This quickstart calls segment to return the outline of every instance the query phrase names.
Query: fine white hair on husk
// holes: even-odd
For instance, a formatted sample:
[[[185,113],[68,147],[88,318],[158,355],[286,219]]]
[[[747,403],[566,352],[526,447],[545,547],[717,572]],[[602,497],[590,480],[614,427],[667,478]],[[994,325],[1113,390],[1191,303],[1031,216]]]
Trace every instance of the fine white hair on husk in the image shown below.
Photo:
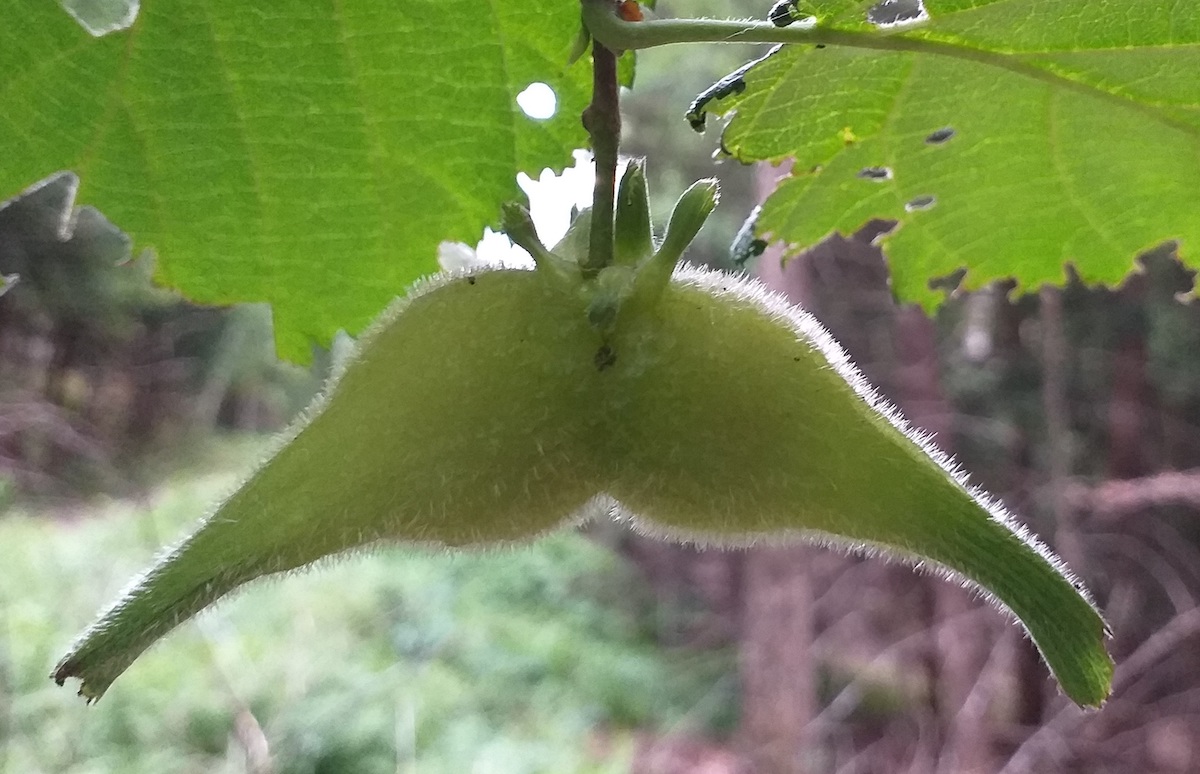
[[[829,364],[866,404],[904,435],[986,510],[990,517],[1017,536],[1071,583],[1094,608],[1095,604],[1084,587],[1060,558],[988,492],[970,483],[967,473],[947,454],[935,445],[932,435],[913,426],[868,381],[825,327],[810,313],[754,279],[681,263],[675,270],[672,281],[754,309],[793,332],[799,340],[820,351]],[[922,557],[906,556],[891,548],[862,544],[810,530],[801,530],[736,537],[688,531],[675,531],[651,525],[625,510],[619,503],[601,492],[576,514],[564,515],[561,525],[576,524],[606,513],[618,518],[627,518],[642,531],[670,539],[715,546],[744,547],[768,542],[775,543],[800,540],[839,550],[874,556],[883,555],[910,564],[922,563],[934,567],[939,575],[974,589],[993,603],[1007,610],[992,594],[955,571]],[[498,271],[533,271],[525,266],[483,265],[430,275],[415,282],[404,296],[398,298],[359,338],[359,352],[418,299],[463,278]],[[321,394],[274,443],[253,471],[229,491],[230,495],[248,481],[324,409],[346,370],[356,359],[355,355],[345,358],[334,370]],[[446,548],[439,543],[405,543],[409,545]],[[511,543],[520,544],[542,537],[540,533]],[[495,543],[477,548],[503,548],[508,543]],[[210,519],[220,505],[209,510]]]
[[[100,612],[90,625],[72,640],[63,663],[78,651],[87,641],[111,626],[111,616],[126,604],[140,588],[151,583],[166,565],[182,553],[193,536],[213,520],[228,500],[259,473],[280,451],[294,440],[326,408],[341,379],[369,341],[386,328],[417,299],[462,278],[495,271],[528,270],[524,267],[511,267],[500,264],[489,264],[426,276],[416,281],[403,296],[397,297],[382,315],[363,332],[353,353],[336,362],[322,390],[285,430],[276,435],[254,466],[217,497],[196,525],[157,553],[148,567],[129,580],[120,591]],[[374,550],[389,543],[382,541],[375,541],[328,556],[304,566],[283,571],[270,572],[230,590],[204,607],[209,608],[266,578],[281,578],[349,556]],[[562,524],[586,521],[599,513],[595,504],[604,498],[594,498],[577,513],[563,518]],[[431,542],[427,544],[414,541],[404,545],[446,550],[447,546]],[[172,618],[166,632],[174,628],[192,615],[188,614]],[[57,180],[57,176],[30,187],[29,193]],[[528,535],[527,541],[511,541],[514,545],[539,539],[545,532]],[[500,542],[478,548],[503,547]],[[67,181],[77,186],[77,179]]]
[[[316,571],[344,560],[374,554],[380,551],[400,547],[437,553],[482,555],[515,549],[530,545],[553,533],[566,528],[582,526],[602,518],[613,518],[620,507],[610,496],[597,494],[575,511],[551,526],[514,539],[452,546],[436,541],[375,539],[325,556],[301,566],[282,570],[267,570],[264,574],[235,586],[206,604],[204,608],[194,613],[182,613],[169,618],[163,628],[163,635],[189,620],[200,617],[234,600],[244,592],[262,585],[281,581],[295,575]],[[129,580],[111,602],[103,608],[90,625],[73,639],[67,650],[68,656],[75,654],[84,643],[112,626],[110,615],[127,603],[139,588],[152,582],[162,569],[184,549],[197,528],[193,528],[190,532],[159,552],[149,566]],[[255,474],[251,473],[213,506],[200,525],[207,524],[230,496]],[[161,635],[146,645],[147,650],[158,645],[162,640]],[[273,452],[255,470],[270,461]],[[94,702],[98,695],[88,699]]]
[[[878,392],[852,362],[843,348],[813,315],[753,278],[736,276],[720,271],[682,264],[674,271],[673,282],[700,289],[712,296],[753,308],[793,332],[799,340],[819,350],[829,364],[867,405],[904,435],[946,473],[949,478],[983,507],[992,520],[1002,525],[1038,554],[1073,586],[1094,610],[1097,606],[1084,586],[1056,554],[988,492],[970,483],[967,473],[953,458],[935,445],[930,434],[910,425],[897,408]],[[803,530],[791,534],[793,538],[834,548],[872,555],[883,553],[910,564],[918,562],[936,567],[937,574],[972,588],[988,600],[1011,614],[992,594],[956,571],[921,557],[907,557],[893,549],[847,541],[828,534]],[[712,534],[679,532],[654,527],[652,533],[676,539],[714,545],[747,546],[762,542],[765,535],[748,535],[742,540]],[[788,539],[788,533],[774,533],[770,542]]]
[[[989,518],[1017,537],[1078,590],[1083,599],[1095,609],[1094,602],[1061,560],[989,494],[970,483],[964,470],[934,444],[931,436],[912,427],[867,381],[842,348],[813,316],[755,280],[684,265],[676,268],[671,281],[678,286],[693,288],[731,305],[754,310],[795,336],[797,342],[820,352],[828,364],[865,404],[937,465],[951,481],[980,505]],[[551,531],[605,517],[628,522],[643,533],[696,544],[735,547],[802,541],[844,551],[896,560],[960,583],[1011,615],[1012,611],[986,589],[958,572],[928,559],[875,543],[848,539],[810,529],[729,535],[695,530],[669,528],[630,512],[603,490],[552,525],[511,540],[449,545],[436,541],[406,540],[371,540],[294,569],[264,568],[263,577],[282,577],[352,555],[372,552],[386,545],[399,544],[438,551],[489,551],[529,544]],[[363,334],[356,352],[337,363],[319,397],[277,438],[252,472],[230,489],[230,495],[240,489],[325,410],[341,379],[378,335],[388,328],[416,301],[454,282],[492,272],[533,271],[525,266],[481,265],[435,274],[415,282],[406,295],[396,300]],[[71,654],[109,625],[110,616],[140,589],[154,582],[158,571],[183,553],[191,537],[180,540],[159,555],[151,568],[132,580],[118,597],[69,649]],[[227,497],[210,509],[200,528],[216,517]],[[159,636],[192,614],[187,613],[170,620]]]

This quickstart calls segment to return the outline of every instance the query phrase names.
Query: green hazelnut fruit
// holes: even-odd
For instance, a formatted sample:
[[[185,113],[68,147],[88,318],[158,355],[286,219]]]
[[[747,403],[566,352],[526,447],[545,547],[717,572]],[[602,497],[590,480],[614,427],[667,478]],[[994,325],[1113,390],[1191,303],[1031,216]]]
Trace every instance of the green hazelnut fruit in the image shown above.
[[[54,671],[56,681],[79,677],[83,696],[97,699],[147,646],[213,602],[256,578],[301,568],[322,558],[396,542],[457,547],[502,545],[534,539],[550,530],[604,516],[626,517],[650,533],[726,546],[799,539],[891,556],[937,570],[986,594],[1023,623],[1067,694],[1081,705],[1099,705],[1108,694],[1112,673],[1102,618],[1058,560],[877,395],[815,318],[751,280],[700,269],[671,268],[715,202],[715,185],[705,181],[682,196],[662,246],[635,266],[622,262],[584,279],[568,239],[553,252],[540,247],[523,212],[509,208],[505,218],[537,252],[537,270],[491,269],[440,275],[419,284],[365,335],[358,354],[285,438],[273,455],[188,538],[167,553],[82,635]],[[630,249],[646,251],[640,235]]]

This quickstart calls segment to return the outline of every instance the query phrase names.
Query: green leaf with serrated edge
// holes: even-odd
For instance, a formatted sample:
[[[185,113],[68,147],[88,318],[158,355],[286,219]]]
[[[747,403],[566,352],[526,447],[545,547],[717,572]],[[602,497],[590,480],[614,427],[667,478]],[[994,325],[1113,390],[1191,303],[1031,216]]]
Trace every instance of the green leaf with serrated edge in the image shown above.
[[[969,488],[948,461],[878,398],[814,318],[751,281],[707,270],[679,269],[651,306],[623,307],[615,326],[602,333],[586,321],[583,280],[540,269],[444,274],[422,285],[385,315],[331,393],[291,432],[284,446],[185,541],[165,556],[77,642],[55,670],[55,679],[81,678],[81,694],[97,699],[143,650],[185,619],[248,581],[387,540],[476,547],[525,540],[585,517],[626,513],[650,531],[729,546],[795,537],[888,554],[936,567],[977,586],[1017,614],[1068,694],[1080,704],[1097,705],[1107,697],[1112,674],[1101,617],[1055,559],[981,492]]]
[[[144,3],[132,28],[95,39],[52,1],[10,0],[0,12],[0,201],[63,168],[81,177],[80,203],[95,205],[143,246],[156,248],[159,279],[199,302],[270,301],[281,354],[307,360],[311,340],[326,341],[339,327],[357,332],[409,282],[435,269],[436,245],[443,240],[473,241],[497,216],[499,202],[518,196],[514,173],[563,166],[587,139],[577,119],[588,98],[590,72],[584,63],[567,70],[566,62],[579,22],[578,5],[560,0],[502,3],[347,0],[341,2],[201,0]],[[549,122],[531,121],[516,106],[515,95],[534,81],[548,82],[558,96],[558,112]]]
[[[795,157],[794,173],[765,204],[759,226],[763,231],[797,245],[812,245],[832,231],[852,232],[872,218],[896,219],[901,226],[886,242],[897,295],[931,307],[939,298],[927,281],[967,268],[963,286],[975,289],[998,277],[1014,277],[1023,289],[1064,280],[1064,262],[1074,263],[1085,282],[1116,284],[1131,270],[1136,254],[1166,240],[1179,240],[1186,257],[1200,237],[1200,5],[1160,2],[1113,5],[1084,0],[928,0],[929,22],[886,35],[873,35],[865,14],[873,3],[823,3],[823,28],[860,33],[848,46],[791,46],[745,76],[746,90],[711,107],[734,116],[724,135],[724,146],[743,161]],[[871,177],[874,169],[890,171],[887,177]]]

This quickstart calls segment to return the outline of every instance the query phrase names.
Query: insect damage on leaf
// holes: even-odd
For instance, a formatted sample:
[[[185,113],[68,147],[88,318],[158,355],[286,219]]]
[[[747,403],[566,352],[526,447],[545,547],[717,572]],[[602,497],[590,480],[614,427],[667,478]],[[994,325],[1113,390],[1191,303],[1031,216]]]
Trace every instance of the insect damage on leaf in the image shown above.
[[[585,240],[570,232],[552,251],[539,244],[522,207],[505,209],[508,232],[536,255],[536,270],[491,268],[442,274],[421,284],[389,310],[367,335],[359,353],[271,457],[187,539],[169,552],[80,638],[52,674],[57,681],[79,677],[83,696],[97,699],[147,646],[214,601],[257,578],[303,567],[323,558],[390,542],[465,547],[524,542],[566,524],[607,514],[623,516],[658,534],[726,546],[799,538],[932,566],[982,591],[1023,623],[1067,694],[1079,704],[1098,705],[1108,694],[1112,673],[1102,617],[1057,560],[876,394],[815,318],[749,279],[675,264],[717,202],[715,182],[701,180],[680,197],[661,245],[646,237],[648,218],[627,209],[649,207],[640,165],[631,165],[614,220],[637,231],[620,239],[622,263],[585,275]]]
[[[940,145],[946,143],[955,136],[956,132],[952,127],[944,127],[929,134],[925,139],[925,143],[931,145]]]
[[[138,0],[59,0],[59,5],[91,35],[98,37],[131,27],[137,17],[140,4]]]
[[[931,209],[936,205],[937,201],[936,196],[932,195],[921,195],[909,200],[905,205],[905,211],[912,212]]]
[[[782,50],[782,45],[776,45],[761,57],[747,63],[722,78],[695,98],[687,110],[686,117],[692,129],[700,134],[705,131],[707,121],[708,107],[711,103],[743,92],[746,88],[745,77],[748,72]]]
[[[790,26],[799,22],[807,26],[815,25],[818,20],[815,6],[803,0],[778,0],[770,9],[767,17],[770,22],[778,27]]]
[[[887,167],[867,167],[862,169],[858,172],[857,177],[868,180],[879,182],[890,180],[893,178],[893,172],[891,168]]]
[[[929,15],[922,0],[882,0],[867,10],[867,20],[881,29],[891,29],[916,25],[929,20]]]

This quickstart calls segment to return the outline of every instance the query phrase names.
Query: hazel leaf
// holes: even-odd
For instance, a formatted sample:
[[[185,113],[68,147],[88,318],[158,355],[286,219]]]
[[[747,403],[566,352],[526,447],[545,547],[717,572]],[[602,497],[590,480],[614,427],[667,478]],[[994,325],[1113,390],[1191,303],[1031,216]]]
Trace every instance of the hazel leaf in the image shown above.
[[[97,207],[141,247],[155,249],[157,280],[199,303],[270,302],[280,355],[307,362],[313,341],[328,342],[339,328],[357,334],[407,285],[435,268],[432,257],[441,241],[477,241],[484,227],[495,222],[497,204],[520,194],[514,174],[564,166],[587,137],[577,118],[589,99],[590,71],[565,65],[580,19],[577,6],[558,0],[500,3],[351,0],[341,2],[194,0],[136,4],[117,0],[61,0],[72,15],[47,0],[9,0],[0,6],[0,206],[5,199],[62,169],[73,170],[81,180],[79,203]],[[547,120],[533,120],[522,111],[515,97],[533,83],[546,84],[555,94],[558,112]],[[93,31],[116,30],[96,39],[81,24]]]
[[[929,280],[963,272],[960,288],[967,291],[1010,276],[1023,291],[1063,282],[1068,262],[1084,282],[1117,285],[1135,268],[1135,256],[1166,241],[1178,241],[1182,258],[1193,263],[1200,234],[1200,27],[1200,4],[1143,2],[1116,5],[1085,0],[924,0],[821,0],[815,3],[826,45],[793,45],[737,74],[737,89],[727,89],[706,109],[730,117],[720,147],[742,162],[793,158],[792,173],[764,204],[760,231],[796,246],[812,246],[833,232],[852,233],[872,219],[896,220],[899,226],[884,238],[896,296],[932,309],[945,297]],[[886,178],[862,173],[887,169]]]

